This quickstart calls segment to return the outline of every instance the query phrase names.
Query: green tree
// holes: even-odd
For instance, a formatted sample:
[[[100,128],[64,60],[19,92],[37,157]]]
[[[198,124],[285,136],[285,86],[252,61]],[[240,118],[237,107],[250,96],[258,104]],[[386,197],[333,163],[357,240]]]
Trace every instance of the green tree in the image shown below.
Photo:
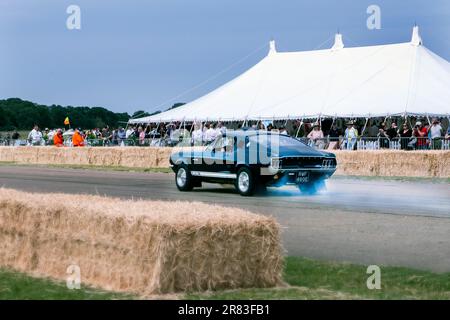
[[[59,128],[63,127],[65,118],[69,117],[72,127],[81,127],[85,129],[92,129],[98,127],[100,128],[106,125],[112,127],[116,127],[120,124],[129,120],[130,116],[126,113],[116,113],[101,107],[88,107],[84,106],[80,107],[53,105],[49,106],[41,105],[28,101],[22,100],[18,98],[9,98],[11,99],[0,100],[0,130],[11,130],[15,127],[19,130],[29,130],[36,124],[43,128]]]

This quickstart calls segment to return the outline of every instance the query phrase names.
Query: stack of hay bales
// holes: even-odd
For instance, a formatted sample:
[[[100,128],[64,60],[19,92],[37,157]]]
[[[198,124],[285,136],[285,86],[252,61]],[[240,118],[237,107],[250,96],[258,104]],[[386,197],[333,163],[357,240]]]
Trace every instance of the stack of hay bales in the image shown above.
[[[109,167],[110,166],[117,166],[133,168],[169,168],[170,153],[182,150],[191,150],[187,148],[141,147],[110,147],[76,148],[36,147],[0,147],[0,162],[9,162],[33,164],[86,165]],[[337,175],[384,176],[430,177],[450,178],[450,151],[410,151],[388,150],[362,151],[332,151],[337,154],[338,166]]]
[[[337,157],[338,167],[336,174],[341,175],[380,176],[403,177],[429,177],[450,178],[450,151],[404,151],[378,150],[372,151],[366,150],[364,151],[334,151]]]
[[[274,219],[240,210],[198,203],[122,200],[97,196],[90,196],[54,194],[33,194],[0,188],[0,266],[34,274],[65,280],[67,267],[74,264],[80,266],[82,283],[110,290],[132,292],[144,295],[179,292],[254,287],[270,287],[280,284],[283,262],[279,225]]]
[[[11,162],[27,164],[46,164],[69,165],[117,166],[141,168],[164,168],[169,166],[169,158],[174,149],[170,148],[153,148],[131,147],[96,147],[68,148],[46,147],[0,147],[0,162]]]

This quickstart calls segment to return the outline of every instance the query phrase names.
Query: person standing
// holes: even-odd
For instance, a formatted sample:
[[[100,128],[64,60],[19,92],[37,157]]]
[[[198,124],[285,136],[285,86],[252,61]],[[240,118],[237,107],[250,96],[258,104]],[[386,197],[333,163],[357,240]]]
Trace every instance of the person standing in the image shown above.
[[[117,132],[118,145],[123,146],[124,144],[124,142],[126,138],[126,134],[125,130],[121,127],[120,126]]]
[[[432,121],[432,124],[429,130],[430,134],[431,141],[431,145],[433,149],[437,150],[441,149],[442,142],[441,144],[441,142],[443,130],[442,127],[439,122],[435,117]]]
[[[38,125],[35,125],[33,129],[30,132],[28,136],[28,140],[30,143],[30,144],[35,146],[37,145],[41,145],[42,141],[42,134],[39,129]]]
[[[412,134],[412,130],[409,128],[407,123],[404,123],[400,132],[401,142],[401,149],[406,150],[408,149],[410,142]]]
[[[379,129],[376,124],[376,122],[375,120],[371,120],[372,124],[369,128],[368,131],[368,136],[371,137],[377,137],[379,130]]]
[[[378,139],[379,137],[380,148],[388,148],[389,146],[389,137],[387,133],[386,126],[387,125],[383,122],[382,122],[379,128]]]
[[[426,127],[424,127],[421,121],[417,121],[415,127],[413,131],[413,136],[417,139],[416,146],[417,149],[426,149],[427,145],[427,139],[428,131]]]
[[[386,133],[390,140],[392,140],[398,137],[399,135],[398,128],[395,122],[392,122],[391,126],[386,132]]]
[[[203,141],[203,132],[201,126],[202,125],[194,124],[194,130],[192,134],[192,143],[197,146],[202,145]]]
[[[319,123],[315,123],[313,126],[313,130],[308,134],[307,138],[311,141],[313,145],[320,149],[322,149],[324,145],[324,137],[323,132],[320,127]]]
[[[139,144],[140,146],[144,145],[145,141],[145,134],[146,136],[145,130],[143,130],[142,126],[139,126],[138,130]]]
[[[356,128],[354,127],[354,123],[355,122],[351,121],[347,123],[347,128],[345,131],[344,137],[346,142],[346,149],[349,150],[353,150],[355,146],[358,136],[358,132]]]
[[[110,145],[112,138],[112,134],[109,128],[109,126],[105,126],[102,131],[101,134],[102,139],[103,141],[103,145]]]
[[[213,128],[213,126],[209,124],[208,123],[207,131],[206,129],[205,135],[206,139],[205,139],[208,144],[216,140],[217,134],[217,130]]]
[[[219,121],[217,125],[216,132],[217,130],[216,136],[223,135],[225,135],[227,130],[226,126],[224,126],[222,122]]]
[[[131,139],[133,134],[134,134],[134,128],[130,126],[129,126],[127,130],[126,131],[125,137],[127,141],[128,140]]]
[[[340,135],[341,135],[340,131],[337,126],[336,123],[333,123],[329,131],[329,135],[328,133],[329,138],[332,138],[329,140],[336,141],[337,141]]]
[[[11,137],[13,142],[13,145],[17,145],[21,142],[17,141],[20,139],[20,135],[18,131],[17,130],[16,128],[15,130]]]

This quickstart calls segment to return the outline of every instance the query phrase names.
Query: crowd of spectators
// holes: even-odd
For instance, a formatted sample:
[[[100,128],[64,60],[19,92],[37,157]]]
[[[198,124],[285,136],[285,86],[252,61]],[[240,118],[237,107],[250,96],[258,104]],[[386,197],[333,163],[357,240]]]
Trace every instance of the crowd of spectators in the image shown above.
[[[376,149],[389,148],[409,150],[418,149],[442,149],[446,142],[447,148],[450,137],[450,125],[445,131],[439,119],[435,118],[430,121],[416,120],[414,126],[403,118],[401,126],[397,126],[397,122],[393,120],[387,124],[386,120],[372,120],[364,122],[350,121],[345,122],[326,119],[322,121],[308,122],[298,121],[276,121],[268,122],[258,121],[226,123],[221,122],[191,123],[187,124],[178,122],[155,124],[130,125],[125,128],[121,127],[112,129],[107,126],[90,130],[74,129],[58,129],[50,130],[46,127],[42,132],[36,124],[24,140],[17,131],[0,138],[4,145],[51,145],[59,147],[68,146],[78,147],[89,146],[174,146],[183,143],[187,145],[207,145],[226,132],[228,126],[232,129],[239,129],[272,131],[293,136],[303,140],[310,145],[320,149],[334,149],[338,148],[350,150],[370,148]]]

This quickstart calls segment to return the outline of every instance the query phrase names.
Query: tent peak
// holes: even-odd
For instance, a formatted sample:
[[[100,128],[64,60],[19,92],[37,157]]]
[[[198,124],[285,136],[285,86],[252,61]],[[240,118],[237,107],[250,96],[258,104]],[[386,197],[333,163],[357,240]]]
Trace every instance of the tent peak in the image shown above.
[[[338,33],[335,34],[335,41],[331,49],[334,51],[337,50],[343,49],[344,47],[343,39],[342,38],[342,34],[339,33],[339,30]]]
[[[276,43],[274,39],[270,40],[269,45],[269,52],[268,54],[269,56],[274,54],[277,53],[276,47]]]
[[[413,28],[412,36],[411,40],[411,44],[415,46],[418,46],[422,44],[422,40],[419,31],[419,26],[415,25]]]

